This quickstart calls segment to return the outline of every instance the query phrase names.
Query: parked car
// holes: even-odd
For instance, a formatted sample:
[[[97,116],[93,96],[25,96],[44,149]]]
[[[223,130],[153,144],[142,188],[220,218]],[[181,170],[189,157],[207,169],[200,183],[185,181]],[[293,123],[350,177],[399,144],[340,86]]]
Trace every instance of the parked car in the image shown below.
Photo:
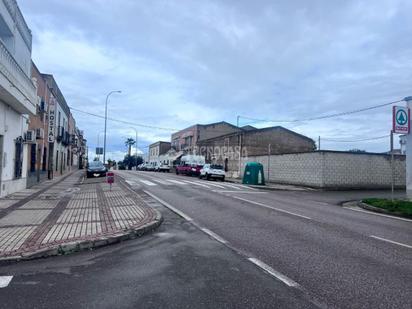
[[[156,167],[156,166],[155,162],[151,162],[147,164],[145,168],[146,171],[154,171]]]
[[[157,165],[155,169],[155,171],[160,172],[170,172],[170,166],[165,164],[164,164],[161,163]]]
[[[87,178],[96,177],[105,177],[107,172],[107,169],[101,161],[92,161],[88,163],[87,170],[86,172]]]
[[[224,169],[222,165],[214,164],[205,164],[201,170],[200,171],[199,178],[205,178],[208,180],[212,178],[219,179],[222,181],[226,180],[225,179],[225,173]]]
[[[205,160],[206,159],[202,156],[192,155],[186,155],[181,158],[181,160],[180,164],[176,166],[176,174],[183,174],[191,176],[193,175],[198,176],[200,173],[200,171],[204,164]]]

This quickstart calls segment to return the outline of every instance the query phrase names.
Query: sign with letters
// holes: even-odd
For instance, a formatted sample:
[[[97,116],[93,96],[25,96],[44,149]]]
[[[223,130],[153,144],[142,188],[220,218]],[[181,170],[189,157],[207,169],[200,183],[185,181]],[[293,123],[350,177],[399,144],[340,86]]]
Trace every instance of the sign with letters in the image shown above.
[[[401,106],[393,106],[393,133],[408,134],[410,131],[410,111],[407,107]]]
[[[56,123],[55,106],[56,106],[54,98],[51,98],[49,106],[48,119],[49,124],[48,127],[48,142],[50,143],[54,143],[55,139],[55,129]]]

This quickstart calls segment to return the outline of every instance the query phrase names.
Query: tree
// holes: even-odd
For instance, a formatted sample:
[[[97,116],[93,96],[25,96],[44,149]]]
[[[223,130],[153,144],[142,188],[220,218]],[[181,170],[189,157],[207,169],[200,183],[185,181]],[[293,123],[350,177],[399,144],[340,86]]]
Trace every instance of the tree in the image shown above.
[[[137,142],[132,138],[127,138],[125,142],[125,144],[128,148],[128,155],[131,156],[131,149],[132,145],[133,145]]]
[[[143,163],[143,159],[141,156],[131,155],[126,155],[124,158],[123,162],[122,160],[122,165],[126,167],[130,170],[132,169],[132,167],[139,165]]]

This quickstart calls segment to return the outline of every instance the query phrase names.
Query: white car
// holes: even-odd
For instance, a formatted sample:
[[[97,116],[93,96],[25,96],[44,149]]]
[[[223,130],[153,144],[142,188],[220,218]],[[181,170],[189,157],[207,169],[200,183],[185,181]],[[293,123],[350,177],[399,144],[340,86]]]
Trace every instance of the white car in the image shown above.
[[[224,169],[222,165],[214,164],[205,164],[201,170],[200,169],[200,173],[199,178],[205,178],[209,180],[209,179],[213,178],[217,179],[221,179],[223,182],[225,179],[225,173]]]

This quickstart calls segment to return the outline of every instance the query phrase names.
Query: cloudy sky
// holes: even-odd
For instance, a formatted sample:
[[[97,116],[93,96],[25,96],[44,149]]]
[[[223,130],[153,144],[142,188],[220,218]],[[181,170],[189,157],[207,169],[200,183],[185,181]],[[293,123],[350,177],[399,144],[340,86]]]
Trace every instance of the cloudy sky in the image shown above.
[[[209,1],[61,0],[18,0],[19,5],[33,34],[33,59],[42,72],[53,74],[71,107],[104,116],[104,103],[107,92],[120,89],[123,93],[110,96],[109,111],[110,117],[134,123],[139,135],[139,149],[147,152],[147,145],[158,140],[170,140],[171,129],[180,129],[195,123],[206,123],[224,120],[236,124],[237,115],[258,119],[279,120],[299,119],[352,110],[398,100],[412,94],[412,32],[412,1],[238,1]],[[349,141],[388,135],[391,125],[391,107],[385,107],[370,111],[331,119],[296,123],[254,122],[241,117],[240,125],[251,124],[257,126],[282,125],[315,139],[321,135],[322,148],[344,150],[358,148],[370,151],[388,151],[389,138],[364,142],[331,142],[326,139]],[[125,151],[124,139],[136,135],[130,125],[109,121],[108,149],[111,157],[119,159]],[[105,128],[102,119],[73,111],[79,127],[84,128],[91,150],[96,146],[98,134]],[[168,130],[143,127],[138,125],[157,126]]]

